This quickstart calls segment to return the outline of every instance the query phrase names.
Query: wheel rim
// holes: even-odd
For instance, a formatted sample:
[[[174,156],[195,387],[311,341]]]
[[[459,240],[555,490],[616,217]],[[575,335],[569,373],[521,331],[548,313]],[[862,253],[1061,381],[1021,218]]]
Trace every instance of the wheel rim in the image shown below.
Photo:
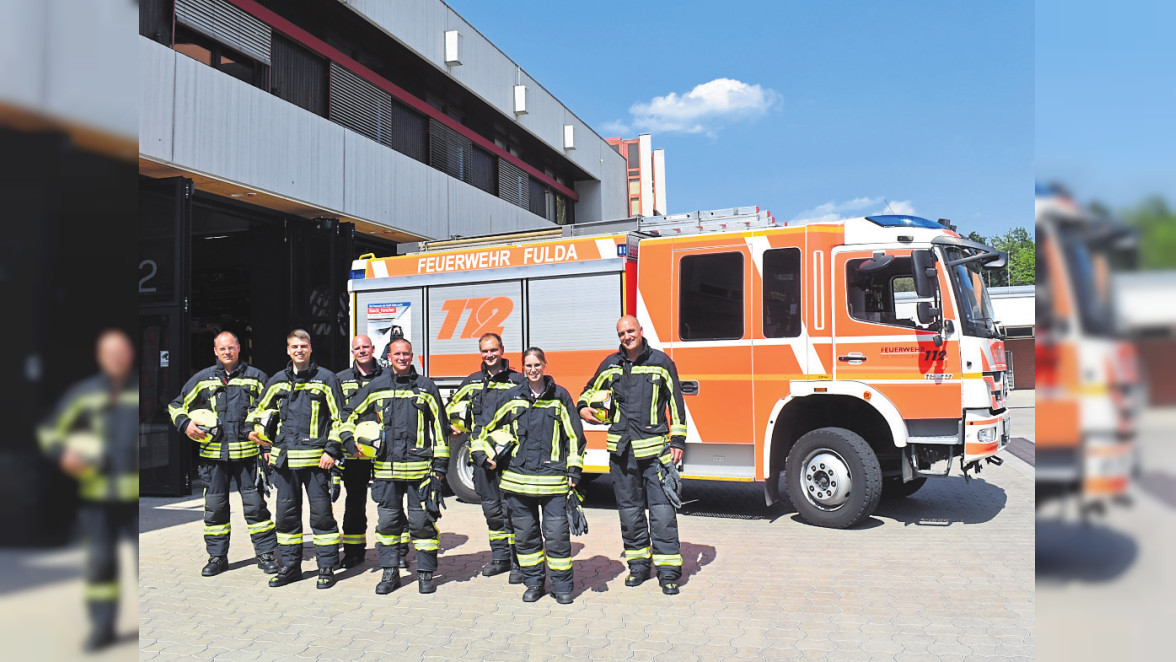
[[[473,471],[474,466],[469,451],[469,441],[464,441],[458,451],[459,453],[459,460],[456,467],[459,480],[465,486],[472,491],[474,490]]]
[[[802,465],[800,480],[805,497],[814,506],[825,511],[833,511],[841,507],[848,501],[852,488],[852,477],[847,463],[839,454],[829,449],[818,449],[809,453]]]

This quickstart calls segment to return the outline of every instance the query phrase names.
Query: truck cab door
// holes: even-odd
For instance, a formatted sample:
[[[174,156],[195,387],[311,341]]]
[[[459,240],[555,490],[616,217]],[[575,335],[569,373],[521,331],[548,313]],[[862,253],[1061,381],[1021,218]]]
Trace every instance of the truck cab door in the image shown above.
[[[753,382],[750,309],[753,294],[751,272],[754,267],[748,247],[742,239],[699,247],[698,237],[674,243],[670,288],[671,308],[668,350],[677,367],[689,416],[690,439],[710,443],[750,445],[753,439]],[[734,473],[745,473],[754,467],[749,445],[744,453],[711,453],[687,453],[687,472],[692,462],[721,463]],[[725,474],[724,467],[708,467],[704,470],[717,475]]]
[[[959,418],[961,403],[961,370],[958,342],[951,333],[941,344],[936,344],[937,330],[919,323],[917,308],[920,302],[935,305],[935,301],[919,298],[914,287],[912,252],[910,248],[865,248],[849,247],[834,250],[831,262],[834,378],[839,381],[858,381],[868,384],[886,396],[900,411],[904,419]],[[940,293],[950,291],[940,279]]]

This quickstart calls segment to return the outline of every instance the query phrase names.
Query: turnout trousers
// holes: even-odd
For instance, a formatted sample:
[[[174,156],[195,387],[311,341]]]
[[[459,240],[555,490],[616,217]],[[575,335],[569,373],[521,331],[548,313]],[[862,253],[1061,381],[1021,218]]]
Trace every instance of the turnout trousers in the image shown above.
[[[377,504],[376,547],[381,568],[396,568],[404,552],[400,543],[405,535],[410,536],[412,545],[416,552],[416,570],[421,571],[436,572],[440,533],[435,523],[429,520],[423,506],[418,485],[422,479],[411,480],[377,479],[372,483],[372,499]],[[407,514],[404,506],[407,499]]]
[[[301,567],[303,538],[302,521],[302,492],[306,493],[310,509],[310,521],[318,568],[333,568],[337,565],[340,533],[332,511],[330,492],[330,471],[316,467],[294,469],[283,467],[273,471],[272,480],[277,490],[277,500],[275,508],[278,549],[281,555],[280,564],[282,568]]]
[[[627,444],[622,452],[610,454],[610,472],[618,508],[625,559],[631,573],[648,572],[651,564],[656,567],[658,578],[677,581],[680,577],[682,562],[675,510],[666,497],[657,474],[659,460],[655,457],[644,459],[635,458],[631,446]]]
[[[368,486],[373,474],[373,463],[369,460],[347,458],[342,471],[342,479],[345,492],[345,507],[342,525],[342,541],[344,553],[354,553],[360,556],[366,547],[367,515],[366,514]]]
[[[567,498],[564,494],[545,496],[534,496],[505,492],[504,496],[515,532],[515,547],[525,584],[528,588],[544,586],[544,561],[550,576],[552,593],[571,593],[573,586],[573,575],[570,534],[566,513]]]
[[[97,631],[114,629],[118,608],[120,590],[118,560],[118,540],[123,537],[138,547],[138,502],[116,503],[83,502],[79,508],[80,530],[84,539],[85,560],[84,575],[85,583],[84,594],[92,627]]]
[[[241,496],[245,518],[255,553],[260,554],[274,551],[277,545],[274,522],[266,506],[263,495],[257,490],[256,483],[259,462],[258,458],[224,461],[201,458],[198,468],[199,475],[206,485],[204,492],[204,536],[207,552],[211,556],[227,556],[230,539],[230,512],[229,495],[234,481]]]
[[[499,465],[495,470],[479,466],[473,466],[473,477],[475,489],[479,496],[483,512],[489,532],[489,541],[493,561],[514,561],[514,537],[509,510],[499,485],[503,466]]]

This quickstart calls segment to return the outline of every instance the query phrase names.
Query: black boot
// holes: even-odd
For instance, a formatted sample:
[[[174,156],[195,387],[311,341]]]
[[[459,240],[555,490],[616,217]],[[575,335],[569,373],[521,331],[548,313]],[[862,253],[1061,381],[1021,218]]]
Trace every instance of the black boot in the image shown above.
[[[558,604],[573,604],[573,599],[571,592],[557,593],[559,592],[553,592],[553,596],[556,600]]]
[[[678,595],[680,591],[677,579],[659,578],[659,584],[664,595]]]
[[[544,585],[528,587],[522,597],[523,602],[535,602],[541,598],[546,593]]]
[[[227,570],[227,560],[225,556],[210,556],[208,563],[203,568],[201,572],[201,576],[208,577],[215,576]]]
[[[302,574],[301,567],[297,565],[293,565],[280,568],[278,574],[270,578],[268,583],[270,587],[280,587],[300,580]]]
[[[418,583],[419,593],[424,594],[430,594],[435,592],[436,588],[433,581],[433,573],[429,571],[418,571]]]
[[[96,652],[112,645],[116,639],[115,633],[113,628],[102,627],[93,629],[83,643],[83,651],[89,653]]]
[[[379,595],[389,594],[401,586],[401,582],[398,569],[394,568],[384,568],[381,580],[377,585],[374,592]]]
[[[407,558],[409,551],[410,545],[401,543],[398,548],[399,554],[399,560],[398,567],[402,569],[407,569],[409,566]]]
[[[272,575],[279,573],[279,566],[276,560],[273,552],[264,552],[257,555],[257,566],[266,574]]]
[[[493,560],[481,569],[482,576],[489,577],[505,573],[511,570],[511,564],[509,560]]]
[[[508,580],[508,584],[516,585],[524,583],[524,577],[521,568],[516,561],[512,558],[510,572]]]
[[[626,577],[625,586],[630,587],[635,587],[639,586],[649,578],[649,570],[641,568],[630,568],[630,574]]]
[[[341,563],[340,565],[342,569],[348,569],[356,567],[362,564],[365,559],[365,549],[361,546],[357,546],[345,545]]]
[[[316,584],[316,589],[328,589],[335,585],[334,571],[333,567],[321,567],[318,572],[318,576]]]

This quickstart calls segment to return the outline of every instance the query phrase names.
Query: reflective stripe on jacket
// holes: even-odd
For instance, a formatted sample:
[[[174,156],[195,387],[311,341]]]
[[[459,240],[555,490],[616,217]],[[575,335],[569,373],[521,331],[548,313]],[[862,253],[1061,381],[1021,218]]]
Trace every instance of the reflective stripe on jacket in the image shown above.
[[[182,436],[190,420],[189,413],[197,409],[209,409],[217,414],[218,432],[206,442],[198,442],[200,457],[223,461],[243,459],[258,456],[258,445],[247,439],[252,426],[245,423],[247,418],[259,401],[268,376],[259,369],[239,362],[229,374],[220,363],[195,373],[184,386],[178,396],[169,404],[168,411],[173,424]]]
[[[499,408],[474,442],[475,451],[490,459],[497,458],[497,453],[488,435],[502,427],[509,430],[512,441],[504,452],[513,455],[509,466],[503,473],[500,486],[504,491],[530,495],[564,494],[568,488],[568,477],[578,482],[581,477],[586,441],[575,405],[566,389],[556,384],[550,376],[544,376],[544,391],[534,399],[528,383],[520,384],[509,391],[507,401]]]
[[[440,394],[435,384],[426,377],[419,375],[413,366],[407,375],[399,376],[389,369],[370,381],[353,396],[346,421],[340,428],[340,437],[348,453],[356,452],[353,436],[356,426],[361,422],[373,420],[381,424],[381,438],[374,464],[374,478],[382,479],[415,480],[427,475],[431,464],[435,471],[443,473],[447,470],[449,451]]]
[[[268,380],[260,402],[248,418],[258,432],[262,431],[260,421],[265,412],[270,411],[279,417],[279,424],[271,452],[270,464],[280,467],[301,468],[317,466],[323,452],[337,459],[343,456],[338,434],[343,408],[342,393],[334,373],[311,362],[306,369],[295,374],[292,363],[282,372],[275,375]]]
[[[502,357],[503,370],[492,376],[488,373],[483,363],[481,370],[468,376],[450,398],[447,410],[465,401],[469,401],[472,424],[470,431],[472,461],[480,467],[486,457],[473,447],[472,440],[476,439],[482,428],[489,423],[497,411],[507,400],[512,389],[526,381],[522,374],[510,368],[507,358]]]
[[[607,437],[607,448],[610,453],[622,453],[627,443],[632,446],[636,458],[647,458],[659,455],[668,442],[671,447],[685,449],[686,428],[685,406],[675,365],[665,353],[653,348],[643,339],[641,352],[635,361],[628,361],[623,348],[606,358],[586,385],[578,403],[580,409],[588,406],[588,397],[592,391],[610,390],[617,409],[617,416],[610,426]]]

